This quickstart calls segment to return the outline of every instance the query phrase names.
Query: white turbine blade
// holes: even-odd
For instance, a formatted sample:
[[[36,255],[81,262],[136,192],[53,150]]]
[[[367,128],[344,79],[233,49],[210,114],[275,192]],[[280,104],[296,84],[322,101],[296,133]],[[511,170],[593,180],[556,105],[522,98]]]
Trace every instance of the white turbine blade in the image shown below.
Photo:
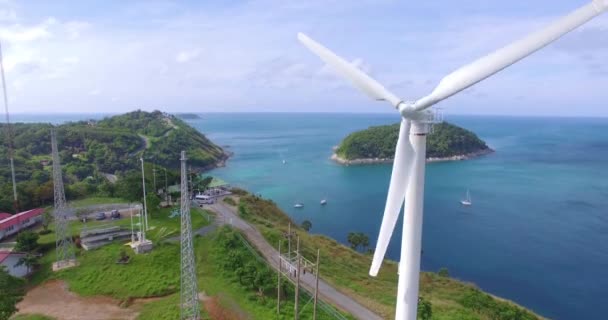
[[[408,183],[409,174],[413,153],[409,138],[410,127],[411,125],[410,120],[402,119],[396,149],[391,177],[384,214],[376,247],[369,274],[372,276],[377,276],[386,252],[400,212],[404,201],[405,193]]]
[[[567,33],[577,28],[608,9],[608,0],[595,0],[556,21],[543,29],[475,61],[460,68],[443,78],[431,94],[417,101],[408,111],[419,111],[429,107],[479,82],[513,64],[551,43]]]
[[[331,51],[302,33],[298,33],[298,38],[301,43],[318,56],[327,64],[342,76],[348,79],[358,88],[363,91],[372,98],[376,100],[383,100],[387,101],[396,107],[403,101],[390,92],[378,82],[363,72],[357,67],[335,54]]]

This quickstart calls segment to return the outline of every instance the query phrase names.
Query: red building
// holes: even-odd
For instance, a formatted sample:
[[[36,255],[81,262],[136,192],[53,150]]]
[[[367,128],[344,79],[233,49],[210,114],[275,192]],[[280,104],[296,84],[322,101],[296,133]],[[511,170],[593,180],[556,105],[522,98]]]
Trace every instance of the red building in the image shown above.
[[[23,229],[27,228],[41,221],[44,209],[38,208],[18,213],[14,215],[4,213],[0,213],[0,240],[5,238],[18,232]]]

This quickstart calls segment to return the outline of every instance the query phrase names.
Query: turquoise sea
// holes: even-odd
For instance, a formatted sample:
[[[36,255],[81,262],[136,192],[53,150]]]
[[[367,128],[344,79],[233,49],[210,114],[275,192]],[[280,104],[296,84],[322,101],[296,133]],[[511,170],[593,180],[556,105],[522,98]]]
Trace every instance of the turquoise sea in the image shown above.
[[[474,131],[494,149],[495,153],[475,160],[428,164],[426,174],[422,268],[434,272],[446,266],[453,277],[472,282],[488,292],[517,302],[547,317],[555,319],[605,319],[608,312],[608,224],[608,118],[537,118],[446,115],[446,120]],[[344,242],[349,231],[366,232],[374,245],[380,225],[391,169],[391,165],[341,166],[329,160],[333,147],[348,133],[374,125],[394,123],[400,120],[394,115],[360,114],[252,114],[202,114],[200,119],[188,121],[215,142],[234,152],[226,167],[213,170],[213,174],[275,201],[298,222],[308,219],[313,223],[312,232],[325,234]],[[399,222],[387,254],[391,259],[398,260],[401,230]],[[469,188],[474,206],[464,209],[458,202]],[[14,120],[52,121],[53,117],[17,115]],[[56,117],[56,122],[100,116],[82,115]],[[295,202],[304,202],[305,208],[292,208]],[[323,207],[318,204],[323,197],[329,203]]]

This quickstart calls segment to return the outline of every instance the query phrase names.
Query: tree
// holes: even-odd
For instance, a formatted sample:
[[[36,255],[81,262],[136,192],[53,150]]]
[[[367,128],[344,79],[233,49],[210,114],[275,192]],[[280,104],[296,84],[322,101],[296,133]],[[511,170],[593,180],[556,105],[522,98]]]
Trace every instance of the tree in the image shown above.
[[[348,235],[347,240],[353,250],[357,250],[360,245],[363,249],[368,248],[369,244],[369,240],[368,236],[363,233],[359,232],[350,232]]]
[[[45,209],[43,213],[42,220],[42,224],[43,230],[39,233],[42,234],[47,234],[51,232],[48,228],[53,218],[51,211],[51,209]]]
[[[25,252],[30,253],[34,252],[39,246],[38,242],[39,236],[38,234],[30,231],[24,231],[19,234],[16,238],[16,242],[15,251]]]
[[[160,203],[160,198],[155,194],[151,193],[147,193],[146,198],[146,203],[148,211],[149,212],[155,212],[158,210]]]
[[[21,300],[25,293],[23,287],[23,280],[12,276],[7,272],[4,266],[0,265],[0,288],[2,289],[0,292],[0,320],[8,320],[11,316],[11,315],[17,311],[16,304]]]
[[[38,261],[38,257],[35,255],[31,253],[27,253],[22,257],[21,257],[15,265],[15,267],[22,266],[20,265],[25,265],[27,270],[27,274],[29,274],[32,267],[36,265]]]
[[[417,319],[424,320],[430,320],[432,317],[432,303],[426,300],[421,296],[420,296],[418,301],[417,318]]]
[[[100,185],[99,189],[101,193],[110,197],[114,197],[117,191],[117,188],[115,184],[107,180],[106,180]]]
[[[308,220],[304,220],[301,224],[301,226],[305,231],[309,232],[312,227],[312,223]]]
[[[141,173],[135,170],[131,170],[126,173],[122,178],[117,181],[117,191],[120,196],[125,199],[131,202],[138,202],[143,201],[142,178]]]

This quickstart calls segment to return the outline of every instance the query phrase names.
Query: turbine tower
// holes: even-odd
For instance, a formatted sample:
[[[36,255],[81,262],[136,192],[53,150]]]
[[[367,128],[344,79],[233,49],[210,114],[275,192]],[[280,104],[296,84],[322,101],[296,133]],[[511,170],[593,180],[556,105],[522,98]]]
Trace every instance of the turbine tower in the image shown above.
[[[8,153],[11,171],[12,182],[13,196],[13,207],[16,215],[19,211],[18,198],[15,175],[14,162],[13,138],[11,125],[10,122],[6,84],[4,70],[4,60],[3,58],[1,44],[0,45],[0,71],[2,80],[2,84],[4,101],[6,122],[6,132],[8,148]]]
[[[434,120],[434,115],[427,108],[487,78],[533,53],[604,12],[608,9],[608,0],[594,0],[543,29],[458,69],[442,79],[434,90],[428,95],[413,102],[405,102],[353,65],[302,33],[298,34],[298,39],[309,49],[342,76],[348,79],[357,87],[374,99],[387,101],[398,110],[402,118],[395,154],[386,205],[372,264],[369,272],[371,276],[376,276],[382,263],[402,206],[405,200],[397,298],[396,319],[416,320],[418,295],[423,215],[423,204],[426,151],[426,137]]]
[[[52,162],[53,166],[54,200],[54,213],[56,244],[56,261],[53,265],[53,270],[57,270],[68,267],[74,266],[76,262],[75,257],[75,249],[69,231],[69,219],[72,215],[66,203],[60,160],[57,146],[56,131],[52,127],[51,132]]]
[[[180,301],[180,320],[200,320],[200,311],[198,295],[198,290],[194,252],[192,237],[190,209],[190,197],[188,185],[188,177],[186,167],[186,153],[182,150],[181,155],[181,215],[181,278]]]

